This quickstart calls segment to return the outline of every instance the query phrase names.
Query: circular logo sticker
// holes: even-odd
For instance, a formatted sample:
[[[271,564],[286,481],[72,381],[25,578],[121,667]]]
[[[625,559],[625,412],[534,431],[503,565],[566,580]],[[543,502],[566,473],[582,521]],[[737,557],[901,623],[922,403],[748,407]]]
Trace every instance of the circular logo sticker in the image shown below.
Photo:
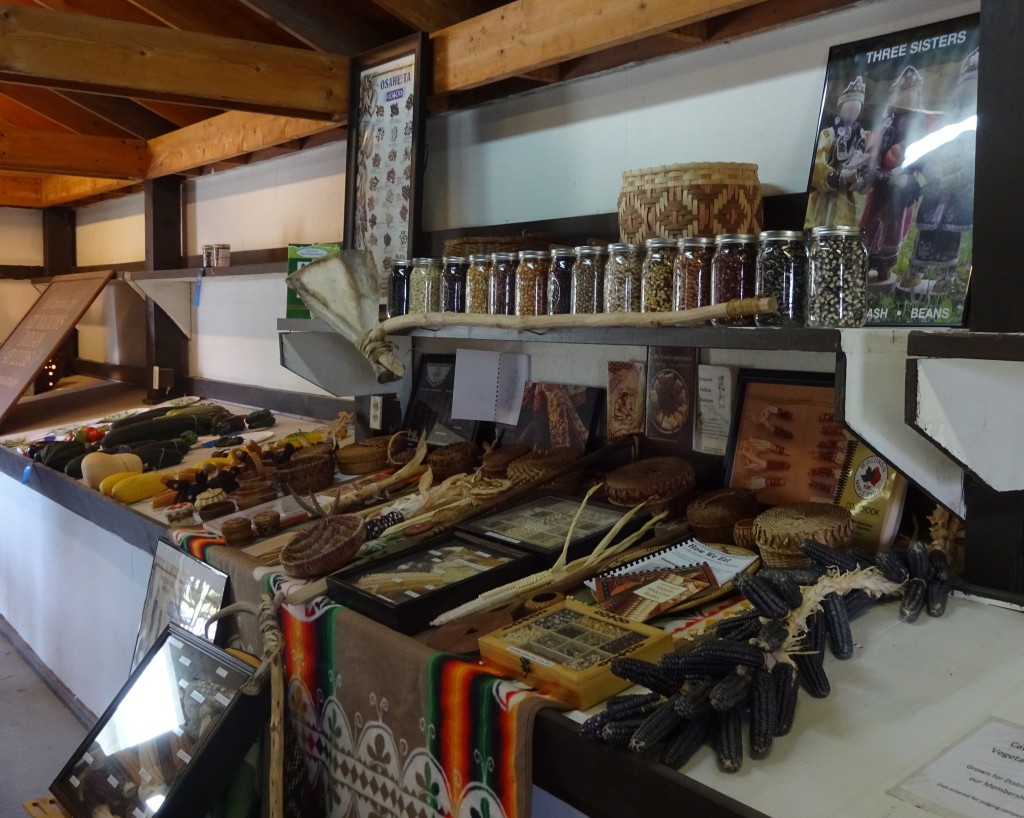
[[[858,466],[854,475],[854,488],[858,496],[865,500],[872,500],[882,492],[887,483],[888,467],[884,460],[876,456],[872,456],[867,458]]]

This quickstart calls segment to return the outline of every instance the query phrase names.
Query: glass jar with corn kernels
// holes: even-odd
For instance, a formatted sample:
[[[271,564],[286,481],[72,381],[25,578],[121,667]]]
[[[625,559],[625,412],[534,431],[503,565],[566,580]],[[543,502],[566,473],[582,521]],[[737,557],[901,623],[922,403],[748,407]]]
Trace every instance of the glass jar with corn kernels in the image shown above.
[[[672,309],[673,266],[677,250],[677,243],[674,239],[650,238],[645,241],[645,254],[641,274],[641,312],[664,312]]]
[[[573,266],[571,279],[570,310],[572,314],[589,314],[598,313],[603,310],[603,266],[602,262],[603,248],[597,245],[583,245],[575,248],[576,260]]]
[[[548,277],[550,258],[546,251],[519,251],[519,261],[515,274],[515,297],[514,314],[518,316],[539,315],[547,314]]]
[[[673,309],[678,311],[705,306],[711,303],[711,284],[712,260],[715,249],[715,239],[710,237],[686,237],[678,241],[678,251],[673,268]]]
[[[722,304],[735,299],[748,298],[755,295],[756,281],[756,236],[749,234],[722,234],[716,237],[716,248],[712,263],[711,304]],[[751,316],[733,318],[719,318],[711,320],[714,325],[753,326],[754,322]]]
[[[867,316],[867,288],[868,256],[861,228],[853,226],[832,226],[812,228],[809,256],[809,269],[806,300],[806,325],[812,327],[853,328],[864,326]]]
[[[442,272],[440,260],[436,258],[414,258],[409,276],[409,287],[408,310],[409,314],[418,313],[439,312],[441,304],[441,278]]]
[[[488,314],[488,296],[491,262],[489,254],[471,254],[468,258],[465,285],[465,313]]]
[[[643,252],[639,245],[626,243],[613,243],[608,245],[608,257],[604,273],[604,312],[641,312],[641,277]]]
[[[456,256],[446,256],[442,258],[441,311],[446,312],[465,313],[465,290],[467,261],[464,257]]]
[[[572,271],[577,255],[572,247],[556,248],[551,251],[551,261],[548,279],[548,315],[567,314],[571,312],[571,287]]]
[[[776,311],[755,316],[756,326],[804,326],[805,292],[808,269],[808,254],[804,233],[798,231],[774,230],[760,233],[756,267],[756,294],[760,296],[774,296],[779,306]]]
[[[514,315],[515,299],[515,278],[517,259],[517,254],[509,252],[496,252],[491,255],[491,266],[489,276],[488,312],[493,315]]]

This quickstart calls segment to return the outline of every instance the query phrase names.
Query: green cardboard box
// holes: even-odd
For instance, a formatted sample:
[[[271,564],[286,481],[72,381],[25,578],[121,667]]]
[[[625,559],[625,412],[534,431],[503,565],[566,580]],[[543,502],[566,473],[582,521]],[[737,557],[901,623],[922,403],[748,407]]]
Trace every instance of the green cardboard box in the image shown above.
[[[290,275],[313,261],[326,256],[339,253],[342,245],[338,243],[315,243],[313,244],[288,244],[287,274]],[[309,309],[294,290],[287,288],[286,319],[305,319],[312,318]]]

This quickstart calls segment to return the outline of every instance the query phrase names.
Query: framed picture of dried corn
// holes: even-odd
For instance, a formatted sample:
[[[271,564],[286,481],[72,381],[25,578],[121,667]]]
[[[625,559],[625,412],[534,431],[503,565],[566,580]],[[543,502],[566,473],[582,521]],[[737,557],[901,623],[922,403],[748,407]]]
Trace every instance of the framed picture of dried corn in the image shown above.
[[[480,424],[477,420],[452,419],[456,356],[448,354],[422,354],[407,411],[404,427],[416,439],[425,434],[427,445],[439,446],[466,441],[475,441]]]
[[[738,395],[726,458],[726,486],[756,490],[760,503],[776,505],[807,501],[832,503],[850,436],[843,424],[836,419],[834,377],[830,374],[752,370],[740,370]]]
[[[476,597],[482,592],[525,576],[536,568],[531,554],[481,539],[458,534],[393,554],[386,554],[375,560],[328,576],[328,593],[334,600],[394,629],[409,634],[424,630],[433,618]]]
[[[867,311],[869,324],[908,325],[961,325],[972,263],[975,144],[979,54],[979,15],[975,14],[835,46],[830,50],[809,180],[805,227],[860,226],[867,246]]]
[[[424,100],[429,88],[429,40],[425,34],[419,34],[350,58],[350,92],[345,209],[345,248],[369,251],[375,261],[379,277],[379,299],[386,301],[386,285],[393,261],[413,257],[419,249],[419,216],[422,198],[421,173],[426,111]]]

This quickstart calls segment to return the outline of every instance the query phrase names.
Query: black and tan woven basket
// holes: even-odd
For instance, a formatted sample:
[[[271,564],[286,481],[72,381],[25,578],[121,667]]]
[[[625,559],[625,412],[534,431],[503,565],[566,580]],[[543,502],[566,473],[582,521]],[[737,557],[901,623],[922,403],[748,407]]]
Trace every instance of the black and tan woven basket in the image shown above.
[[[299,449],[286,464],[277,469],[277,478],[283,492],[291,490],[300,495],[307,495],[329,487],[333,482],[335,471],[335,461],[333,451],[325,444],[321,443]]]
[[[691,236],[713,236],[724,233],[759,233],[762,221],[762,203],[756,163],[689,163],[625,171],[618,201],[620,237],[623,242],[640,243],[654,237],[676,239]]]
[[[498,252],[517,252],[523,250],[548,250],[553,240],[553,236],[549,233],[524,233],[517,235],[481,237],[482,236],[468,236],[446,240],[443,245],[443,256],[460,256],[465,257],[471,254],[488,254]]]

